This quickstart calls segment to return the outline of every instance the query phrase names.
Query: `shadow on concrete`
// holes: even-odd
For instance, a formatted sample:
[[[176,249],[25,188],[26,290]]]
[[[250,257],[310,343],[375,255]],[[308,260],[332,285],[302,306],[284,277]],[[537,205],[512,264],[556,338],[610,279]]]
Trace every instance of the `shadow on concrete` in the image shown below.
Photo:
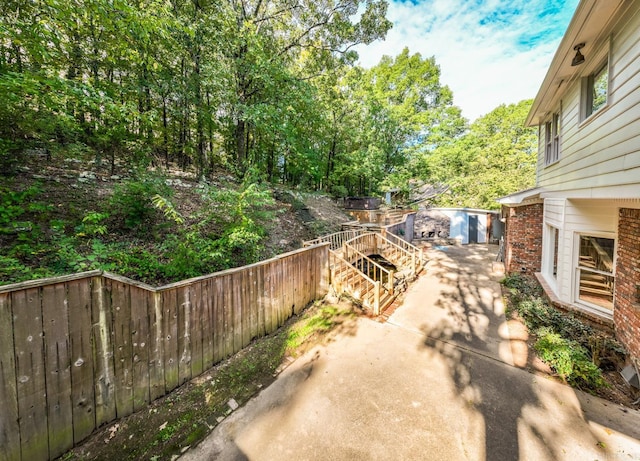
[[[459,398],[481,415],[484,422],[485,460],[521,460],[522,454],[533,449],[538,455],[537,459],[558,460],[567,458],[563,445],[572,437],[571,433],[558,431],[559,426],[534,416],[547,413],[547,407],[535,385],[537,377],[512,366],[513,362],[507,352],[510,348],[508,335],[504,335],[505,319],[499,293],[493,297],[487,295],[488,291],[494,291],[497,277],[488,275],[492,254],[479,246],[449,248],[435,257],[435,263],[430,268],[431,276],[438,278],[440,291],[436,308],[441,310],[439,322],[421,327],[425,335],[424,346],[445,359]],[[587,426],[579,408],[565,407],[559,419],[575,422],[574,428]],[[587,434],[593,447],[598,444],[597,437]],[[606,447],[598,447],[599,452],[607,458]],[[521,440],[526,435],[526,448]]]

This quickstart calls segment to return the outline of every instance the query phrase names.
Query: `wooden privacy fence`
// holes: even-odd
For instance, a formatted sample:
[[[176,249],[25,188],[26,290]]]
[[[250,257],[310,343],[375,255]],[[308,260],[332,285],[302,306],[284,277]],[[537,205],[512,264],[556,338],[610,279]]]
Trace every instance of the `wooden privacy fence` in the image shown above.
[[[45,460],[57,457],[88,436],[98,426],[130,414],[203,372],[219,361],[248,345],[252,339],[272,332],[311,302],[328,292],[328,243],[288,253],[256,264],[196,278],[157,288],[101,271],[0,286],[0,460]]]

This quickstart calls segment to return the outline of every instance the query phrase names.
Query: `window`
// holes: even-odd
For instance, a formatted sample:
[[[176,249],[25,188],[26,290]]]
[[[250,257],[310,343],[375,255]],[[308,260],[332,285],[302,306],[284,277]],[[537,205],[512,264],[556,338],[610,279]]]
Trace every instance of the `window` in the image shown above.
[[[608,310],[613,310],[614,270],[614,255],[615,243],[614,239],[585,235],[579,235],[579,248],[577,266],[577,288],[579,301]]]
[[[554,278],[557,278],[558,266],[558,248],[559,230],[553,226],[551,230],[552,246],[553,250],[552,265],[552,274]]]
[[[597,71],[587,77],[585,81],[583,98],[584,104],[584,118],[586,118],[598,111],[607,104],[608,96],[609,70],[607,62],[597,70]]]
[[[558,276],[559,240],[560,233],[558,228],[552,225],[546,225],[546,231],[543,240],[543,251],[542,270],[545,275],[550,276],[546,278],[551,282],[551,279],[557,280]]]
[[[560,131],[559,122],[560,118],[558,113],[554,113],[550,121],[545,124],[545,165],[549,165],[558,161],[559,159],[559,152],[560,146],[559,139]]]

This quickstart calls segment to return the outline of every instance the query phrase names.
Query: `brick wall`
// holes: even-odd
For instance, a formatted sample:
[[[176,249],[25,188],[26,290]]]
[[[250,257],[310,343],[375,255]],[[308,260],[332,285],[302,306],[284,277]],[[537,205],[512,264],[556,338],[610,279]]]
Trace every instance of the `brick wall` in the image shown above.
[[[505,249],[505,269],[507,273],[520,273],[531,275],[541,270],[542,242],[543,203],[506,208]]]
[[[623,343],[636,363],[640,362],[640,303],[638,289],[640,282],[640,209],[621,208],[619,212],[618,229],[618,240],[616,270],[616,278],[614,298],[614,322],[618,339]]]

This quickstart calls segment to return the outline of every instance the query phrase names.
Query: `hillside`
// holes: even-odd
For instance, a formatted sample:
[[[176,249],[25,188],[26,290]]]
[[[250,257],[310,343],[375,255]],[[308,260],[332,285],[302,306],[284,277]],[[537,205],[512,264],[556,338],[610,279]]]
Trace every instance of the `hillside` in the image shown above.
[[[258,183],[240,183],[228,172],[220,170],[207,181],[198,180],[193,172],[185,172],[176,168],[164,169],[150,167],[136,170],[117,164],[115,169],[83,158],[51,159],[44,150],[29,151],[25,162],[3,175],[0,188],[0,284],[96,269],[105,269],[155,286],[250,263],[299,248],[303,240],[340,229],[340,224],[351,219],[326,196],[297,192]]]

